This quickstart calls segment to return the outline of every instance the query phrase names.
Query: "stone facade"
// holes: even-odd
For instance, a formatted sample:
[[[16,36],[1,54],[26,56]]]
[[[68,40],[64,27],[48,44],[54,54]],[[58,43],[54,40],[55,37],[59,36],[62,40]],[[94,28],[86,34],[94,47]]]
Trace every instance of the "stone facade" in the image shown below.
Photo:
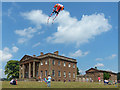
[[[77,63],[76,59],[69,58],[64,56],[58,55],[58,51],[57,51],[53,53],[49,53],[45,54],[41,53],[41,55],[39,56],[32,55],[34,56],[25,55],[20,61],[20,65],[19,76],[20,79],[28,79],[41,77],[42,79],[48,77],[46,76],[51,75],[53,81],[65,81],[63,80],[70,81],[75,81],[77,73]]]

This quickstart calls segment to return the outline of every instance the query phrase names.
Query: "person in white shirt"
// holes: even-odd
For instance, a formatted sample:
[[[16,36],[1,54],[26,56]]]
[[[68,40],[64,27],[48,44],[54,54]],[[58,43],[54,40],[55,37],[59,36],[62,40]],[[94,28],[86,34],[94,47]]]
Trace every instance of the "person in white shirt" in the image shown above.
[[[48,75],[48,82],[47,83],[48,87],[51,87],[51,77],[52,76]]]

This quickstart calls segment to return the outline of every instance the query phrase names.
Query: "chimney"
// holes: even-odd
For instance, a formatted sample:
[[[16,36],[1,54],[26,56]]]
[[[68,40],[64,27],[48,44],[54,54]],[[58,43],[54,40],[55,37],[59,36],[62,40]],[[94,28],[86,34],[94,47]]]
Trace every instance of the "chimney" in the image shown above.
[[[33,55],[34,58],[36,55]]]
[[[97,69],[97,67],[94,68]]]
[[[55,52],[53,53],[57,55],[58,55],[58,51],[57,51]]]
[[[41,52],[41,55],[43,55],[43,52]]]

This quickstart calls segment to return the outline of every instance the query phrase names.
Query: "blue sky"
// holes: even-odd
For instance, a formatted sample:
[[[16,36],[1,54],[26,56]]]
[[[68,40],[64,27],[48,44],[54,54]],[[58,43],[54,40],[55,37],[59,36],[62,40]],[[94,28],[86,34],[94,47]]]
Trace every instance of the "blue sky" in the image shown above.
[[[118,16],[118,3],[112,2],[113,3],[106,2],[102,3],[84,2],[86,3],[80,2],[71,3],[67,2],[59,2],[64,5],[65,9],[59,13],[58,17],[55,19],[54,24],[50,24],[54,16],[50,18],[50,21],[47,25],[47,20],[49,15],[51,14],[53,7],[57,2],[45,2],[47,3],[41,2],[32,3],[28,2],[23,2],[13,3],[3,2],[2,5],[2,50],[0,50],[0,53],[2,53],[4,57],[1,61],[2,61],[3,65],[0,70],[2,70],[0,72],[4,72],[4,67],[7,61],[10,60],[19,60],[26,54],[31,55],[35,54],[36,56],[40,55],[40,52],[48,53],[48,52],[52,53],[57,50],[58,50],[60,55],[63,55],[77,59],[77,65],[81,72],[82,73],[88,69],[97,65],[98,69],[109,70],[116,72],[118,71]]]

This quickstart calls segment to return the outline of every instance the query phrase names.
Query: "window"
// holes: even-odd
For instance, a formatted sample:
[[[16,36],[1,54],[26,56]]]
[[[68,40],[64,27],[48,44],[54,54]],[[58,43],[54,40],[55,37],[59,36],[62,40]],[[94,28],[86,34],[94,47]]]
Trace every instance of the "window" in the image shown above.
[[[71,77],[71,73],[69,71],[69,77]]]
[[[73,68],[75,68],[75,64],[73,64]]]
[[[56,71],[52,70],[52,76],[55,76],[55,72]]]
[[[60,65],[60,61],[58,61],[58,65]]]
[[[58,76],[61,77],[61,73],[62,72],[58,71]]]
[[[55,65],[55,61],[53,59],[52,64]]]
[[[64,66],[66,66],[66,63],[64,61]]]
[[[43,71],[41,71],[41,77],[43,77]]]
[[[75,73],[73,71],[73,78],[75,78]]]
[[[64,77],[66,77],[66,72],[64,70]]]
[[[45,70],[45,76],[47,76],[47,70]]]
[[[41,60],[41,65],[43,65],[43,62]]]
[[[68,67],[71,67],[71,64],[69,63]]]
[[[45,62],[46,66],[47,64],[47,59]]]

